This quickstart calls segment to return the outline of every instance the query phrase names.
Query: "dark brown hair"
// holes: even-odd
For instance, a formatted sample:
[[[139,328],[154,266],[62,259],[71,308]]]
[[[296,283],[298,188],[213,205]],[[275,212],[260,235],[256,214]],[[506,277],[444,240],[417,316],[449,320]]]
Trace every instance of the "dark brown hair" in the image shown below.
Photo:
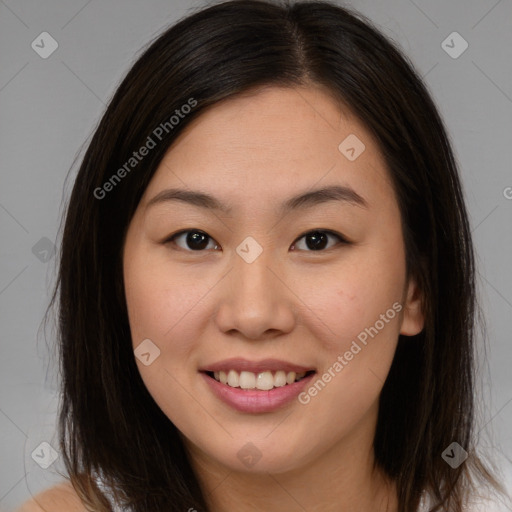
[[[134,359],[123,286],[122,249],[127,228],[143,193],[170,145],[188,124],[216,102],[265,86],[323,85],[366,125],[377,141],[396,191],[402,218],[408,275],[416,278],[423,295],[425,327],[417,336],[399,339],[397,351],[382,392],[374,447],[376,464],[398,484],[399,512],[416,511],[422,491],[429,491],[436,502],[432,509],[459,512],[476,482],[503,490],[474,451],[474,333],[476,308],[472,241],[457,168],[444,125],[417,71],[396,46],[360,14],[328,2],[271,2],[255,0],[234,0],[206,7],[184,18],[150,42],[116,90],[86,150],[67,207],[60,258],[59,276],[50,307],[59,293],[59,349],[62,391],[59,421],[60,446],[70,478],[81,499],[97,512],[111,509],[91,478],[100,471],[119,500],[137,512],[207,510],[206,501],[177,430],[145,388]],[[100,199],[98,192],[155,130],[192,99],[196,104],[175,126],[162,130],[161,141],[126,175],[116,181]],[[455,440],[470,453],[466,462],[454,470],[441,457],[442,452]]]

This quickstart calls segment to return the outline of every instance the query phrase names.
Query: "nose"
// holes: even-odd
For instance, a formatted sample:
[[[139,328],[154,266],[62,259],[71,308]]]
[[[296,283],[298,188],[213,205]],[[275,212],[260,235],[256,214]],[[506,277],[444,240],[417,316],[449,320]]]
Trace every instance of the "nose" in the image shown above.
[[[282,265],[277,264],[270,251],[263,250],[259,257],[250,264],[236,254],[233,268],[223,281],[223,287],[221,293],[220,304],[216,312],[216,321],[219,328],[225,333],[252,340],[260,340],[272,338],[292,331],[295,323],[295,310],[293,302],[294,295],[282,274]]]

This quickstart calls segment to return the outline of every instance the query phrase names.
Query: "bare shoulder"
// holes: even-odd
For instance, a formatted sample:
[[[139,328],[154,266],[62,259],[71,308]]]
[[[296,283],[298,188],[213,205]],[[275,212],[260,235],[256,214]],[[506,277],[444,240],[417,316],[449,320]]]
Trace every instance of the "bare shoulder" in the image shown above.
[[[22,504],[15,512],[87,512],[87,510],[69,481],[64,482],[41,492],[31,499]]]

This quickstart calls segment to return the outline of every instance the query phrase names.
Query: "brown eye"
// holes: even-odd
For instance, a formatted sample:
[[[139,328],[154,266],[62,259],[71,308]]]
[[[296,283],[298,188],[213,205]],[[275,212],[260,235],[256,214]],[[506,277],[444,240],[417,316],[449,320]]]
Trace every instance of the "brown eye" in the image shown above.
[[[330,231],[322,230],[316,230],[303,234],[298,240],[305,239],[305,244],[307,249],[299,248],[300,250],[315,251],[320,251],[325,250],[328,243],[329,237],[333,237],[338,239],[338,241],[344,244],[348,244],[349,243],[345,238],[338,234]],[[298,246],[296,241],[292,246],[293,249]],[[327,248],[329,249],[333,247],[332,246]]]
[[[184,230],[179,232],[167,239],[164,243],[172,243],[182,249],[189,252],[200,252],[208,249],[212,249],[216,250],[220,248],[216,241],[203,231],[195,229],[190,230]],[[329,245],[329,238],[338,240],[338,244],[340,243],[346,245],[351,243],[341,235],[331,231],[325,230],[316,230],[305,233],[295,241],[291,248],[293,250],[297,249],[309,252],[319,252],[330,249],[337,244],[336,243]],[[305,239],[305,247],[298,247],[297,240]],[[176,242],[181,239],[181,244]],[[209,242],[214,244],[209,247]]]
[[[192,251],[201,251],[208,248],[208,240],[214,241],[210,236],[203,232],[199,230],[185,230],[177,233],[167,240],[166,243],[171,242],[177,245],[181,248],[185,250]],[[184,238],[185,236],[184,241],[185,247],[182,246],[176,243],[176,240]],[[220,246],[215,242],[214,246],[209,248],[217,249]]]

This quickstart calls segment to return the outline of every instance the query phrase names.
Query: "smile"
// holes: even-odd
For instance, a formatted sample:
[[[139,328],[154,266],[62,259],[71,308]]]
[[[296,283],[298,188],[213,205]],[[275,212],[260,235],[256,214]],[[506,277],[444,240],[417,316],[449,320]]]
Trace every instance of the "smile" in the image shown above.
[[[275,411],[292,402],[308,384],[317,372],[313,369],[283,361],[269,359],[258,362],[237,358],[212,364],[199,369],[199,371],[213,395],[223,403],[240,412],[247,413],[266,413]]]
[[[246,390],[256,389],[266,391],[276,388],[292,384],[301,380],[308,374],[314,371],[297,373],[292,371],[288,372],[279,369],[277,372],[266,371],[257,373],[246,371],[239,372],[232,369],[227,372],[223,371],[217,372],[208,372],[209,376],[214,378],[216,381],[234,388],[240,388]]]

